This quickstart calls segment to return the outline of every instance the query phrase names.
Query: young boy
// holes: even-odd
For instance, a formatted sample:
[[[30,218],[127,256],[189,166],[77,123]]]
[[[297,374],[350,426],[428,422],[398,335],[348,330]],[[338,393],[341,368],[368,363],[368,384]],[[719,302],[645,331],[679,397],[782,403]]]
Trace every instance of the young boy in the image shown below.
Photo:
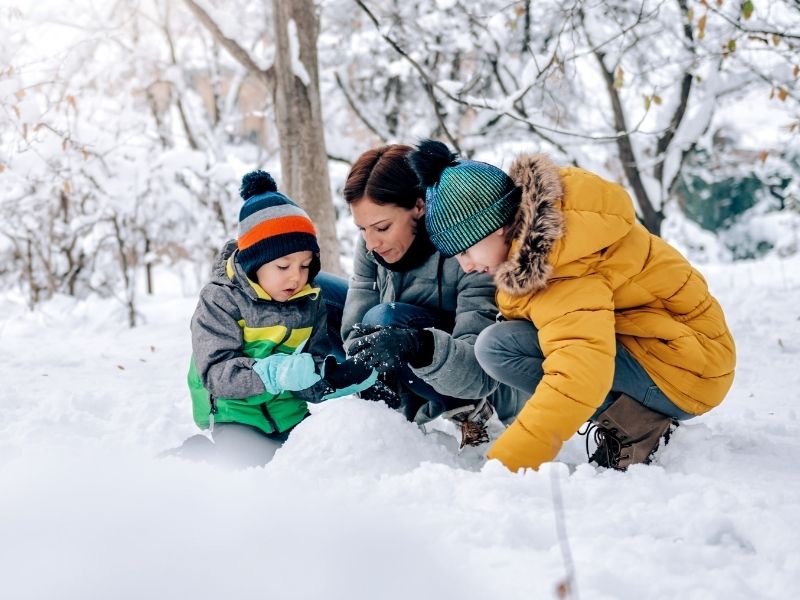
[[[240,193],[244,202],[239,215],[238,240],[229,242],[218,258],[212,279],[202,290],[191,324],[193,354],[188,377],[195,423],[201,428],[211,428],[217,457],[224,452],[223,461],[245,464],[265,464],[287,437],[290,431],[309,414],[307,403],[368,389],[378,374],[351,361],[338,365],[328,354],[325,306],[318,288],[311,286],[320,268],[319,251],[315,228],[305,211],[279,192],[270,174],[259,170],[243,177]],[[206,440],[206,452],[211,451]]]
[[[706,412],[721,403],[733,381],[736,351],[720,305],[711,295],[704,279],[679,252],[637,222],[632,200],[622,187],[576,167],[560,168],[544,155],[520,155],[507,174],[490,164],[458,159],[443,143],[425,140],[410,158],[426,189],[426,222],[432,243],[445,255],[455,256],[464,270],[486,272],[496,278],[498,307],[507,321],[487,327],[478,337],[475,347],[477,360],[488,374],[531,395],[515,420],[491,447],[487,457],[498,459],[511,469],[534,468],[554,459],[562,445],[588,418],[596,424],[595,437],[599,447],[590,459],[603,466],[624,470],[631,464],[649,462],[661,439],[669,434],[671,424]]]

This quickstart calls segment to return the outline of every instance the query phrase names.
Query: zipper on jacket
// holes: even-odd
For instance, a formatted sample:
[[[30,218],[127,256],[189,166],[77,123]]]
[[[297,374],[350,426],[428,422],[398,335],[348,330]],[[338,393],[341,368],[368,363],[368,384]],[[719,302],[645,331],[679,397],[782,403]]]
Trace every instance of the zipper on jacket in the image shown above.
[[[263,403],[259,405],[261,412],[272,428],[274,433],[280,433],[276,423],[269,412],[266,403]]]
[[[215,415],[218,411],[216,398],[212,395],[209,395],[210,406],[209,421],[209,431],[213,432],[215,421]]]
[[[259,407],[263,415],[273,430],[273,433],[280,433],[280,432],[275,421],[269,412],[267,408],[266,402],[259,405]],[[289,328],[288,327],[286,333],[283,338],[278,345],[274,346],[277,348],[283,345],[291,336],[294,330]]]

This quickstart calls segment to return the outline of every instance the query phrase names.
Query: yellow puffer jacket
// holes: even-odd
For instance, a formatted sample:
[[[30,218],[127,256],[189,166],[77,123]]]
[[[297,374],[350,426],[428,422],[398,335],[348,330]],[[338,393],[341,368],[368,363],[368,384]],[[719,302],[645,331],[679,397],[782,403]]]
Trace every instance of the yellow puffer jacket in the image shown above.
[[[508,257],[496,274],[498,308],[507,319],[529,319],[537,328],[544,357],[544,376],[516,420],[491,447],[488,457],[500,459],[509,469],[534,468],[555,458],[562,445],[592,415],[606,397],[613,381],[616,338],[628,349],[666,395],[682,410],[699,415],[720,404],[733,382],[736,349],[719,304],[710,294],[705,280],[680,253],[636,222],[633,203],[623,188],[579,168],[560,168],[543,155],[524,155],[517,158],[508,174],[522,190],[521,206],[515,218],[512,244]]]

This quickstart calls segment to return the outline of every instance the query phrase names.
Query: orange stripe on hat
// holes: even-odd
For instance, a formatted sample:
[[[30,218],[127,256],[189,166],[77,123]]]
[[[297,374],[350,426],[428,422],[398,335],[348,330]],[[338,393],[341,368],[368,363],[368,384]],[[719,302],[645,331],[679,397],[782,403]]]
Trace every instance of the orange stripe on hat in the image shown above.
[[[312,223],[307,217],[295,215],[266,220],[253,227],[238,239],[238,246],[241,251],[253,245],[266,238],[283,234],[294,233],[305,233],[316,236],[316,231]]]

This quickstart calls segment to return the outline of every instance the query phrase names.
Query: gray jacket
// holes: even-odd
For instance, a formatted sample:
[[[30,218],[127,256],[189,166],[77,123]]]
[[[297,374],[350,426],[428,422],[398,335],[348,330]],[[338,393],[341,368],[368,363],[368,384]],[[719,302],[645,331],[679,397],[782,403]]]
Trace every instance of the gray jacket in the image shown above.
[[[311,290],[304,296],[285,302],[279,302],[260,298],[235,259],[236,240],[227,243],[216,261],[212,278],[201,292],[197,307],[191,321],[192,346],[198,375],[206,389],[215,397],[232,398],[246,398],[265,393],[264,383],[251,367],[256,360],[277,351],[290,353],[303,343],[303,352],[310,352],[319,366],[329,349],[325,306],[318,289]],[[318,401],[315,386],[301,392],[292,392],[294,396],[307,401]]]
[[[352,326],[360,322],[368,310],[381,303],[402,302],[429,309],[435,312],[439,310],[439,297],[441,289],[441,311],[456,316],[452,333],[432,327],[434,342],[433,360],[430,365],[411,370],[439,393],[464,399],[477,399],[489,396],[502,418],[508,418],[504,413],[516,413],[516,399],[510,388],[497,382],[483,371],[474,355],[474,345],[478,334],[486,327],[494,323],[498,312],[495,301],[495,285],[488,275],[476,273],[465,273],[454,258],[444,258],[437,251],[422,265],[407,272],[394,272],[378,264],[367,250],[364,240],[360,239],[355,253],[342,320],[342,338],[346,348],[356,337]],[[441,260],[441,281],[438,280]]]

